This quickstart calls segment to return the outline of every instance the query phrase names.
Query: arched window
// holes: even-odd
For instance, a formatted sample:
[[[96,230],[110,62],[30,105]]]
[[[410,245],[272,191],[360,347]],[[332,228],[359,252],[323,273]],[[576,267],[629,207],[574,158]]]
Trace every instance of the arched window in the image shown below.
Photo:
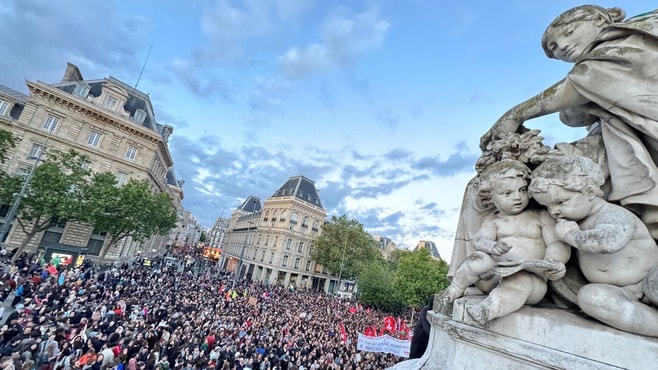
[[[290,223],[293,224],[297,224],[298,216],[297,212],[292,212],[290,218]]]
[[[287,212],[284,210],[281,214],[280,221],[283,222],[287,219]]]
[[[319,224],[317,220],[313,222],[312,230],[317,231],[319,230]]]
[[[305,228],[309,227],[308,226],[308,216],[304,216],[304,218],[303,218],[301,226]]]

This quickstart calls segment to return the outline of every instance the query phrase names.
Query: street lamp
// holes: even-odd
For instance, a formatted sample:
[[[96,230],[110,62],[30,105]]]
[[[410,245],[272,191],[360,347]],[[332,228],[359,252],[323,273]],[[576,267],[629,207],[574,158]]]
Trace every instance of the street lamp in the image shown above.
[[[234,274],[233,284],[232,285],[232,289],[233,289],[237,281],[238,274],[239,274],[242,267],[243,258],[245,247],[246,247],[249,236],[250,231],[251,229],[251,225],[254,225],[254,222],[250,221],[248,221],[247,235],[245,239],[245,241],[241,247],[241,250],[239,259],[238,266]]]
[[[51,127],[45,140],[43,146],[42,150],[38,152],[36,159],[23,183],[19,193],[16,196],[11,208],[7,214],[5,218],[5,222],[0,229],[0,243],[2,243],[6,236],[15,217],[22,198],[24,197],[28,186],[41,159],[43,153],[46,149],[46,145],[48,142],[55,127],[55,125],[51,125]],[[15,255],[14,257],[19,257]]]

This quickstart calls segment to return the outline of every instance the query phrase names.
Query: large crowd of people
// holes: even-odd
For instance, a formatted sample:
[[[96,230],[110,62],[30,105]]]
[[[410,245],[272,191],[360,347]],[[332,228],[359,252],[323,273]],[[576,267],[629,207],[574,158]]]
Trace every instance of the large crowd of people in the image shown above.
[[[357,351],[357,333],[370,326],[379,325],[387,313],[358,306],[354,302],[338,299],[325,293],[245,281],[235,282],[232,274],[218,270],[200,260],[196,267],[185,270],[155,262],[148,267],[139,262],[99,270],[90,262],[81,266],[42,264],[23,256],[12,263],[5,263],[0,290],[4,299],[4,324],[0,329],[0,369],[72,370],[205,369],[299,370],[348,369],[384,369],[404,359],[389,354]]]

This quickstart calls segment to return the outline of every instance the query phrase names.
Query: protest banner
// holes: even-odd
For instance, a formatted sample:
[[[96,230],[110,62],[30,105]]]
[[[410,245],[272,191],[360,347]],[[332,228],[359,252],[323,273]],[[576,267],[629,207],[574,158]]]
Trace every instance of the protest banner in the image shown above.
[[[375,337],[369,337],[361,333],[358,333],[357,349],[362,351],[388,353],[398,356],[408,358],[410,353],[411,340],[402,340],[394,338],[388,335],[386,335]]]

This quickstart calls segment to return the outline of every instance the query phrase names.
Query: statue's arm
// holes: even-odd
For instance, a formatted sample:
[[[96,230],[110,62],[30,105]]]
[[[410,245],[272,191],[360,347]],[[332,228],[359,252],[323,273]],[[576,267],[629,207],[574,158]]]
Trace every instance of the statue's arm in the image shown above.
[[[559,239],[555,232],[556,221],[545,211],[541,212],[542,230],[542,235],[546,246],[546,250],[544,259],[557,261],[565,263],[571,258],[571,246]]]
[[[485,220],[473,240],[473,246],[475,250],[483,252],[490,255],[501,255],[507,252],[512,247],[501,241],[497,241],[497,228],[494,222],[490,220]]]
[[[584,251],[594,253],[614,253],[624,248],[632,239],[635,227],[635,222],[620,214],[616,215],[620,217],[616,220],[603,220],[596,223],[592,229],[582,230],[574,228],[565,233],[563,240],[578,249]]]
[[[527,120],[565,110],[572,107],[583,105],[590,102],[585,97],[578,93],[569,79],[565,78],[539,94],[513,107],[504,114],[481,139],[480,144],[481,149],[485,149],[489,141],[500,137],[505,134],[514,132]]]

